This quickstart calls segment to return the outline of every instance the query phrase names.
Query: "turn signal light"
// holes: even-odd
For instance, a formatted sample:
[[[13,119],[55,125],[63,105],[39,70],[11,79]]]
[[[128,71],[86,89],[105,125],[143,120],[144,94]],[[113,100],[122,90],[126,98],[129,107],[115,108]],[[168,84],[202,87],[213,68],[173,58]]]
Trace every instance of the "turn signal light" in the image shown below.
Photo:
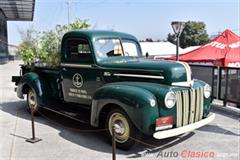
[[[156,120],[156,128],[155,129],[156,131],[168,129],[173,127],[173,123],[174,117],[172,116],[169,116],[165,117],[161,117],[157,119]]]

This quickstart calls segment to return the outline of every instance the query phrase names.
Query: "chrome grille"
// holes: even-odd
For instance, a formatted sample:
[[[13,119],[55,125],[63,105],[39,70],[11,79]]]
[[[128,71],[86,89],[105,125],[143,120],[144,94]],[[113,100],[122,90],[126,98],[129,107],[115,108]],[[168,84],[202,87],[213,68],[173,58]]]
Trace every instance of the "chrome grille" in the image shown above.
[[[197,89],[193,89],[181,91],[177,91],[176,93],[177,101],[176,109],[177,111],[177,117],[176,126],[179,127],[196,122],[202,119],[203,115],[203,100],[204,102],[203,95],[203,88],[199,88]]]

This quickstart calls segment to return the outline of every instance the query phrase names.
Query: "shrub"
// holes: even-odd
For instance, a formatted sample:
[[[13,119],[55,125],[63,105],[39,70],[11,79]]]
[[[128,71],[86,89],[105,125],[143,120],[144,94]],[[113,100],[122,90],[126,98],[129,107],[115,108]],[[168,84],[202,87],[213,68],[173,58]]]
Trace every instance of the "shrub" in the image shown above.
[[[17,54],[21,56],[23,60],[25,65],[30,65],[39,62],[44,65],[50,67],[54,68],[59,66],[60,62],[60,50],[61,40],[64,34],[65,33],[70,30],[74,30],[85,29],[89,28],[91,25],[87,22],[89,21],[85,20],[76,19],[74,22],[68,25],[56,25],[54,29],[52,30],[47,31],[43,32],[39,32],[35,30],[32,28],[30,28],[25,31],[20,31],[22,42],[19,46],[18,49]]]

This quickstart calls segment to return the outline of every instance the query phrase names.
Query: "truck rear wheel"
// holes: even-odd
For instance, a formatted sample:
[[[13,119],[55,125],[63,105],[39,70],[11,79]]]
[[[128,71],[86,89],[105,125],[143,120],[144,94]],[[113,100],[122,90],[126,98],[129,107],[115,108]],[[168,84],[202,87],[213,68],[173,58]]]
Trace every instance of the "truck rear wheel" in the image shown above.
[[[35,115],[36,113],[37,115],[37,113],[39,109],[39,107],[37,101],[37,97],[36,93],[33,89],[29,89],[27,95],[27,103],[29,112],[31,112],[31,109]]]
[[[111,142],[112,138],[112,128],[114,125],[115,129],[115,139],[117,148],[124,150],[128,150],[129,149],[136,144],[136,141],[133,139],[136,139],[140,137],[138,132],[136,128],[129,118],[127,114],[123,111],[119,109],[115,109],[111,111],[110,111],[107,117],[106,123],[107,133],[108,137]]]

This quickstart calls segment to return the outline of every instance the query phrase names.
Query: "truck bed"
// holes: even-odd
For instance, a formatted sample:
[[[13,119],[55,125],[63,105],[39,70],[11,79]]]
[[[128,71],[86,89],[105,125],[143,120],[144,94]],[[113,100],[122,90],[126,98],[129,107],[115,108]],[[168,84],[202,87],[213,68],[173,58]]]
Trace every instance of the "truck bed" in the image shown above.
[[[61,100],[62,96],[61,81],[60,72],[60,68],[51,68],[49,67],[36,64],[34,66],[30,66],[24,65],[21,66],[22,70],[22,75],[27,74],[25,73],[33,72],[37,74],[38,74],[41,79],[42,83],[46,86],[45,87],[49,89],[49,96],[52,97],[59,99],[60,98]]]

